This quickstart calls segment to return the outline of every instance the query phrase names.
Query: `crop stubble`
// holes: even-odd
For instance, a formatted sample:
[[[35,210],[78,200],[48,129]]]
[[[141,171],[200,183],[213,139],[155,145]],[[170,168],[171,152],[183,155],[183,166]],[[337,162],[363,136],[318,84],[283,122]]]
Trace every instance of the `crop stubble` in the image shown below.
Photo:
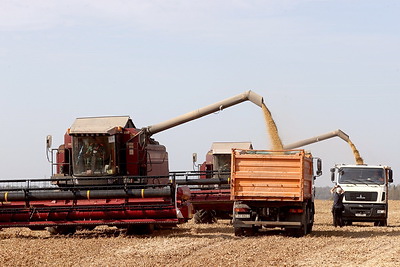
[[[191,222],[181,225],[177,229],[157,231],[151,236],[128,236],[113,227],[98,227],[92,231],[78,231],[74,236],[50,236],[47,231],[34,231],[24,228],[14,228],[0,230],[0,266],[147,266],[321,266],[325,265],[336,266],[400,266],[400,201],[390,201],[389,227],[373,227],[371,223],[356,223],[352,227],[334,228],[331,224],[330,201],[317,200],[314,230],[310,235],[300,238],[285,237],[279,230],[266,230],[254,237],[234,237],[233,229],[228,220],[221,220],[217,224],[205,225],[196,225]]]

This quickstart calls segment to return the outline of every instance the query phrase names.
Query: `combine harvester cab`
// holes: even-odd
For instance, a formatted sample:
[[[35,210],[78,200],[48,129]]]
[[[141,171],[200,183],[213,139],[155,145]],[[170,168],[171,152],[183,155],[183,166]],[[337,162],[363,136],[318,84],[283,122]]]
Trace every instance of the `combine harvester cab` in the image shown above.
[[[50,232],[56,234],[67,234],[75,232],[77,227],[92,228],[98,225],[116,226],[127,229],[128,233],[150,233],[157,226],[172,227],[191,218],[190,194],[184,187],[177,188],[174,179],[170,180],[168,166],[168,155],[164,146],[152,139],[143,131],[136,129],[131,119],[127,116],[114,117],[78,118],[65,135],[65,142],[57,149],[52,149],[51,158],[55,171],[50,179],[15,180],[1,181],[0,194],[0,227],[28,227],[32,229],[43,229],[47,226]],[[51,138],[48,137],[47,142],[50,151]],[[56,162],[53,162],[53,154],[56,154]]]
[[[314,158],[303,150],[268,151],[264,150],[233,150],[231,173],[231,198],[234,202],[233,211],[233,224],[236,236],[251,235],[263,227],[268,228],[280,228],[284,229],[289,236],[303,236],[311,232],[314,220],[314,177],[321,175],[321,162],[320,158]],[[314,165],[318,166],[314,172]]]
[[[194,223],[212,223],[216,222],[218,218],[227,219],[231,218],[233,202],[230,198],[230,188],[229,184],[231,172],[231,157],[233,148],[240,149],[253,149],[251,142],[214,142],[211,147],[206,156],[206,160],[199,166],[201,174],[199,182],[200,186],[191,187],[191,201],[194,211]],[[194,165],[196,162],[194,159]]]

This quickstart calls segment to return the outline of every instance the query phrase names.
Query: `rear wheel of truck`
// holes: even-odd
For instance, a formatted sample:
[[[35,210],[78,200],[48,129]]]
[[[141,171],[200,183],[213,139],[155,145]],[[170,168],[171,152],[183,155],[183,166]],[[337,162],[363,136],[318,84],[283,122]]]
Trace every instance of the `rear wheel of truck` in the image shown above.
[[[287,236],[294,237],[302,237],[306,235],[307,233],[307,226],[306,228],[303,224],[300,228],[285,228],[285,233]]]
[[[52,226],[54,227],[49,227],[47,228],[48,232],[52,235],[71,235],[75,233],[76,231],[76,227],[74,226]]]
[[[244,235],[248,237],[250,236],[254,236],[257,230],[254,226],[250,228],[244,228]]]
[[[234,227],[234,232],[235,236],[244,236],[244,228],[238,227]]]
[[[305,208],[303,203],[303,208],[304,212],[299,216],[292,217],[292,219],[298,219],[295,221],[299,221],[302,225],[298,228],[285,228],[285,231],[286,235],[293,237],[300,237],[305,236],[312,227],[312,224],[310,224],[310,212],[308,204],[307,206],[306,204]]]
[[[210,224],[215,223],[217,222],[215,210],[209,210],[201,209],[196,212],[194,216],[194,223],[199,224]]]
[[[314,221],[314,217],[315,211],[314,203],[311,203],[309,206],[307,218],[308,218],[308,222],[306,228],[307,226],[307,234],[310,234],[312,231]]]

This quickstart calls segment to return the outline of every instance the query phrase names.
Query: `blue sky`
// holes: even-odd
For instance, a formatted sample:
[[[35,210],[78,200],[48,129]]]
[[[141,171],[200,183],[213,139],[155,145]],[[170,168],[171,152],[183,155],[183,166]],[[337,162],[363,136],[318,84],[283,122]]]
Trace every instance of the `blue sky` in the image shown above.
[[[393,166],[397,185],[397,156],[399,148],[400,84],[400,2],[396,1],[183,1],[94,1],[90,0],[72,1],[10,1],[0,0],[0,87],[2,92],[0,121],[2,129],[0,144],[1,178],[38,178],[49,177],[50,169],[45,152],[45,136],[52,134],[54,147],[62,142],[64,133],[76,117],[111,115],[130,115],[138,128],[154,124],[249,90],[262,95],[276,122],[282,139],[286,144],[338,129],[347,133],[358,148],[366,163]],[[157,134],[153,136],[168,148],[170,159],[170,170],[187,170],[192,168],[191,155],[196,151],[200,162],[214,141],[252,141],[256,149],[269,149],[270,145],[261,109],[250,103],[243,103],[220,112]],[[339,138],[304,147],[324,161],[324,174],[317,180],[317,186],[331,185],[328,169],[336,163],[354,163],[350,147]]]

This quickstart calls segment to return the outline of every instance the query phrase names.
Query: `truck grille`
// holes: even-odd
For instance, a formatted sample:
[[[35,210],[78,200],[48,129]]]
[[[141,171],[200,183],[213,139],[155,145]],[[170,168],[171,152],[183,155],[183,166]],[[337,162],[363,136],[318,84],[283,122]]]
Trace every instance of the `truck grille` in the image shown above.
[[[348,201],[377,201],[377,192],[345,192],[345,200]]]

